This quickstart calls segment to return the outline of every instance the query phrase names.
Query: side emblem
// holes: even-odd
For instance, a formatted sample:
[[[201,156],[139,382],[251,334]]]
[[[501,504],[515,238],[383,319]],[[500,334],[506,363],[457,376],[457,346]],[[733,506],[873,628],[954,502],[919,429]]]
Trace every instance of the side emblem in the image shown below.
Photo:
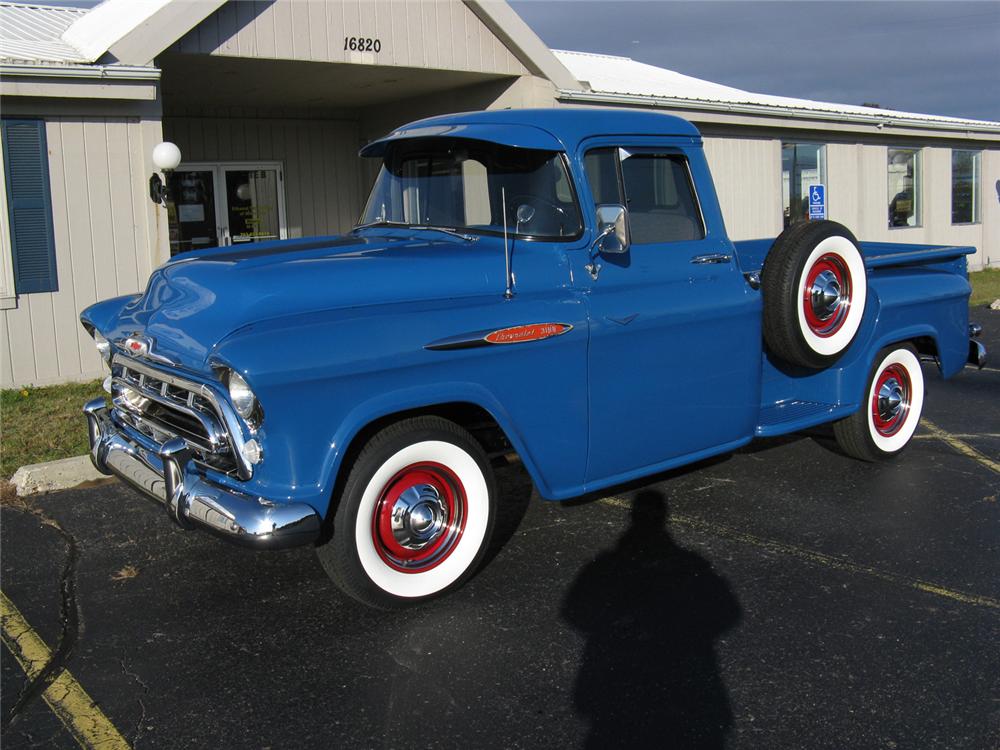
[[[134,357],[143,357],[148,355],[151,347],[151,342],[148,338],[140,336],[134,336],[126,339],[124,343],[124,348],[127,353]]]
[[[536,341],[563,334],[572,329],[572,325],[557,323],[542,323],[518,326],[494,331],[485,336],[485,341],[491,344],[506,344]]]

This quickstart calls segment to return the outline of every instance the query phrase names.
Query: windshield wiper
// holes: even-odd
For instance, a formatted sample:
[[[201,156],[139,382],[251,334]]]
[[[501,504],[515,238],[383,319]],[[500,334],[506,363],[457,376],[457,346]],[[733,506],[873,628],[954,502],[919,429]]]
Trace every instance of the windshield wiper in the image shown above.
[[[474,242],[478,240],[478,236],[465,233],[453,228],[427,225],[407,225],[407,228],[411,229],[436,231],[460,238],[469,242]]]
[[[380,226],[399,227],[406,227],[407,225],[403,222],[380,220],[370,222],[354,226],[351,231],[352,233],[362,229]]]

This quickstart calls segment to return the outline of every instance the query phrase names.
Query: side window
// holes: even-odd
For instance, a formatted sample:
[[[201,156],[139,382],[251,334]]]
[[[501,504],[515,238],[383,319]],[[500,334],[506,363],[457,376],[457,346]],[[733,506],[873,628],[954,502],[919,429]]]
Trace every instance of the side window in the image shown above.
[[[686,162],[681,156],[669,154],[636,153],[620,150],[621,166],[628,211],[632,243],[639,245],[704,239],[704,230],[690,180]]]
[[[617,148],[599,148],[587,152],[584,158],[584,166],[594,199],[595,205],[606,204],[625,204],[619,184]]]

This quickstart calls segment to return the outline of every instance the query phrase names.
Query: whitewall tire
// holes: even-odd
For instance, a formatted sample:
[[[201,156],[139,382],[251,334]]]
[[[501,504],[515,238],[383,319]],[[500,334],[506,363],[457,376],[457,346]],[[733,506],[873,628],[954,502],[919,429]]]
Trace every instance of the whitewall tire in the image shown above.
[[[834,424],[834,432],[840,446],[849,455],[863,460],[872,461],[895,456],[906,447],[913,436],[919,423],[924,399],[924,381],[919,359],[915,351],[909,345],[886,348],[880,352],[870,374],[865,393],[865,398],[859,410],[849,417]]]
[[[317,549],[322,563],[335,582],[349,595],[375,607],[395,607],[428,599],[459,586],[478,567],[488,546],[495,518],[496,492],[492,471],[484,452],[472,436],[458,425],[436,417],[420,417],[395,424],[374,435],[355,461],[339,499],[331,541]]]
[[[860,329],[867,300],[867,277],[863,258],[853,234],[837,222],[820,221],[793,225],[778,237],[767,256],[762,274],[762,288],[764,299],[764,336],[769,348],[786,362],[815,369],[829,366],[847,350]]]

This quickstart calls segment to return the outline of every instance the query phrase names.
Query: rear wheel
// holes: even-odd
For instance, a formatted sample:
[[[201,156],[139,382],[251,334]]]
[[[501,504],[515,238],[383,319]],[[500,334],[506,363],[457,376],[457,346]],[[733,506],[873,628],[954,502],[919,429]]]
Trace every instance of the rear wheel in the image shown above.
[[[897,455],[910,441],[919,423],[924,397],[924,381],[918,357],[914,349],[907,345],[890,347],[881,351],[869,378],[865,399],[858,411],[845,419],[834,423],[834,432],[839,445],[849,456],[868,461],[876,461]]]
[[[487,548],[495,520],[496,492],[492,470],[483,449],[468,432],[448,420],[427,416],[402,421],[379,432],[367,444],[352,467],[337,508],[332,539],[316,551],[326,571],[347,594],[373,607],[392,608],[429,599],[459,586],[476,570]]]

